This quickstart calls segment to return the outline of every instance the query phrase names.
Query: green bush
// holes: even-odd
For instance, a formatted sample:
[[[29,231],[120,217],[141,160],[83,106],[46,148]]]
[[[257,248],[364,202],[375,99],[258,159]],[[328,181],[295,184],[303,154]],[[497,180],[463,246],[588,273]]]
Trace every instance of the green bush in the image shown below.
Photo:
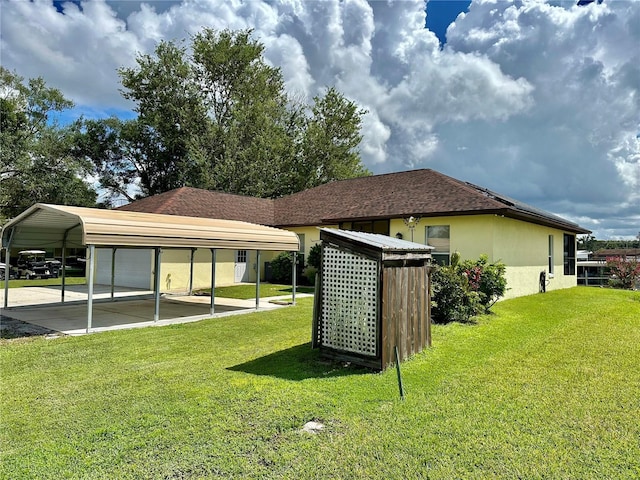
[[[487,312],[495,303],[500,298],[505,294],[507,281],[505,277],[506,267],[504,263],[500,262],[489,264],[487,255],[483,253],[477,261],[466,260],[459,267],[459,272],[466,276],[469,283],[469,287],[474,291],[478,292],[480,296],[480,301]]]
[[[308,284],[312,286],[315,285],[316,274],[318,270],[317,269],[316,267],[310,265],[305,268],[303,274],[304,278],[307,280]]]
[[[451,266],[436,266],[432,274],[432,318],[435,323],[444,323],[452,321],[467,321],[473,316],[488,312],[491,307],[506,292],[505,266],[501,261],[489,265],[487,256],[483,255],[476,261],[469,260],[459,263],[460,255],[456,251],[451,258]]]
[[[445,323],[453,321],[467,321],[473,316],[481,313],[483,309],[478,292],[471,290],[466,278],[458,272],[456,267],[452,266],[437,266],[432,275],[432,318],[435,323]]]
[[[321,244],[319,243],[313,245],[310,249],[307,261],[308,265],[315,268],[316,270],[320,270],[321,256]]]
[[[272,281],[275,283],[288,284],[292,284],[292,253],[288,252],[282,252],[270,262],[271,266]]]

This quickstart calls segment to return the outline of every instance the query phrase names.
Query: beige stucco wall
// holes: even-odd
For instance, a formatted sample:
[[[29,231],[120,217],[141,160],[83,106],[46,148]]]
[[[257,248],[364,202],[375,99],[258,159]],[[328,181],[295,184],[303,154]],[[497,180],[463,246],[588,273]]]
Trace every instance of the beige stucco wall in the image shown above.
[[[475,215],[473,216],[441,217],[422,218],[414,229],[413,238],[416,243],[425,243],[427,226],[450,225],[450,236],[451,252],[459,251],[462,260],[469,259],[476,259],[483,254],[488,255],[490,262],[501,261],[506,264],[507,291],[505,299],[539,292],[539,273],[548,270],[548,235],[554,235],[554,276],[548,279],[547,290],[566,288],[578,285],[576,275],[564,275],[563,258],[563,235],[565,231],[495,215]],[[411,232],[402,219],[392,219],[390,225],[390,234],[394,235],[398,232],[403,234],[404,239],[411,240]]]
[[[163,249],[162,254],[160,275],[162,292],[182,293],[188,291],[190,271],[190,250]],[[216,255],[216,274],[215,278],[216,286],[222,286],[235,284],[235,250],[228,250],[218,249]],[[194,256],[193,286],[194,290],[210,287],[211,271],[211,253],[209,249],[196,249]],[[257,252],[248,250],[247,255],[247,282],[256,282],[256,270]],[[260,251],[260,264],[261,280],[265,279],[265,264],[281,252]]]
[[[191,250],[163,249],[161,258],[160,285],[162,292],[187,292],[189,288]],[[193,289],[209,288],[211,280],[211,253],[209,249],[196,249],[194,253],[193,284]],[[224,250],[218,249],[216,255],[216,286],[234,284],[235,251],[231,250]]]

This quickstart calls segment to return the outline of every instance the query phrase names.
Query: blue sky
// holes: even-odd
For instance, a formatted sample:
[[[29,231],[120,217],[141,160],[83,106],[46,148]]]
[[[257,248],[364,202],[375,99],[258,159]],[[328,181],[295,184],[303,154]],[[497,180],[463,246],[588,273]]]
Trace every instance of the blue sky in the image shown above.
[[[70,118],[82,114],[90,118],[131,115],[133,105],[121,96],[117,68],[134,66],[137,53],[151,53],[158,41],[186,38],[203,27],[239,29],[251,28],[265,47],[265,59],[281,68],[289,92],[307,100],[333,85],[367,111],[363,124],[362,160],[374,174],[428,167],[474,183],[564,217],[594,231],[598,238],[635,238],[640,228],[640,1],[606,0],[578,6],[576,0],[458,1],[432,0],[377,1],[355,0],[259,0],[111,1],[69,2],[1,0],[0,51],[3,65],[26,78],[41,76],[51,85],[58,88],[77,105]]]

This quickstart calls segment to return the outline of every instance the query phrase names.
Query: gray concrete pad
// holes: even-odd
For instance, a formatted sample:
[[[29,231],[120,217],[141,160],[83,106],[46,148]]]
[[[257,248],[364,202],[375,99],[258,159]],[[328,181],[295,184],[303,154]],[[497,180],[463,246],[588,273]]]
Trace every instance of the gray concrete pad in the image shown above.
[[[155,306],[152,292],[119,288],[115,298],[111,300],[110,287],[96,285],[94,289],[94,300],[91,332],[97,332],[118,329],[136,328],[184,323],[210,318],[210,297],[200,296],[181,296],[163,295],[160,302],[158,322],[153,321]],[[2,310],[2,315],[33,324],[68,335],[79,335],[87,333],[87,300],[86,286],[74,285],[72,289],[67,288],[65,294],[65,303],[60,303],[60,287],[26,287],[9,290],[9,308]],[[213,318],[256,311],[255,299],[244,300],[216,298]],[[284,307],[267,299],[261,299],[258,311]],[[3,292],[0,301],[4,305]]]

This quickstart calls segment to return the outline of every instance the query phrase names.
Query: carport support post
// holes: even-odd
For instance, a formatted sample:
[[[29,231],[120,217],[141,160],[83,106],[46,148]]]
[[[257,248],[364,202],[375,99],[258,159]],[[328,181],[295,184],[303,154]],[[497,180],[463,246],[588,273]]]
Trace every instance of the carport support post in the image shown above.
[[[195,248],[191,248],[190,252],[190,269],[189,286],[188,293],[190,297],[193,293],[193,280],[194,266],[194,262]]]
[[[292,304],[295,305],[296,303],[296,299],[297,267],[297,252],[294,251],[292,257]]]
[[[160,289],[160,278],[161,256],[161,250],[158,246],[154,250],[155,255],[154,267],[155,265],[154,278],[154,298],[155,302],[154,313],[154,323],[159,320]]]
[[[92,326],[93,302],[93,294],[94,272],[95,245],[88,245],[88,257],[87,266],[89,270],[88,273],[88,291],[87,314],[87,325],[86,334],[90,333]]]
[[[5,275],[4,282],[4,309],[8,308],[8,298],[10,270],[11,269],[10,260],[10,251],[15,228],[12,228],[9,237],[8,241],[5,247],[5,269],[4,271]]]
[[[117,248],[112,248],[111,265],[111,290],[110,292],[112,301],[114,298],[115,272],[115,262],[116,252]]]
[[[260,294],[260,250],[256,250],[256,310],[260,309],[259,308]]]
[[[211,253],[211,286],[210,309],[210,315],[214,316],[215,292],[215,282],[216,260],[216,249],[210,249]]]

